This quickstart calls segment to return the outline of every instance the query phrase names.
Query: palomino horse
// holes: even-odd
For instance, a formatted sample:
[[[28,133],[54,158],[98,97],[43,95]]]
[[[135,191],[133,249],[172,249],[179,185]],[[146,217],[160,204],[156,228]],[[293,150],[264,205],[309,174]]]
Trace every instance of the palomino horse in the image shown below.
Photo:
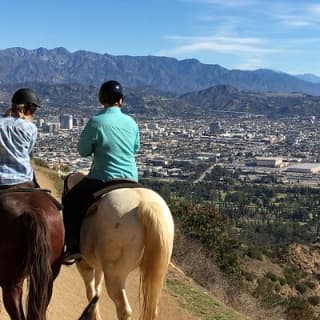
[[[130,272],[139,267],[141,272],[140,283],[142,294],[142,320],[153,320],[157,318],[159,299],[172,253],[174,233],[174,223],[169,208],[163,199],[155,192],[149,189],[138,187],[140,188],[126,188],[111,190],[90,207],[81,227],[80,246],[83,259],[77,263],[77,267],[85,283],[88,301],[95,295],[100,296],[102,283],[104,277],[108,294],[115,304],[118,320],[127,320],[131,319],[132,310],[128,301],[126,290],[126,280]],[[68,191],[85,176],[81,172],[70,174],[65,182],[65,187]],[[93,318],[99,320],[101,319],[97,304]]]
[[[33,190],[12,189],[0,192],[0,285],[2,289],[4,306],[12,320],[46,320],[46,310],[52,295],[53,282],[59,273],[63,257],[64,239],[64,229],[62,216],[58,207],[45,192]],[[28,276],[29,289],[27,298],[26,319],[23,311],[22,300],[23,281]]]

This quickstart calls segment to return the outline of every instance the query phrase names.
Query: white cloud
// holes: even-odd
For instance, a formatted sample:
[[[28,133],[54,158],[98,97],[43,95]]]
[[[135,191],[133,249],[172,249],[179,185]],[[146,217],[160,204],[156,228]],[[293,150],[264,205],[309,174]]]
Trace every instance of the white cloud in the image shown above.
[[[305,18],[307,17],[292,15],[279,15],[278,18],[282,24],[295,27],[307,27],[313,25],[315,22],[309,17]]]
[[[310,14],[317,15],[319,18],[320,16],[320,4],[315,4],[307,6],[307,10]]]
[[[280,50],[278,49],[266,47],[265,40],[259,38],[222,36],[200,37],[192,37],[172,36],[168,36],[167,39],[177,41],[183,44],[178,45],[171,49],[161,51],[160,54],[180,54],[208,52],[213,52],[231,54],[248,53],[252,53],[261,54],[278,52]]]
[[[283,4],[279,6],[274,6],[271,11],[272,13],[271,15],[282,24],[285,25],[297,28],[313,27],[319,25],[320,19],[320,5],[312,5],[308,4],[300,5],[295,6]]]
[[[259,58],[247,58],[246,60],[238,64],[233,67],[234,69],[247,70],[254,70],[264,68],[266,68],[266,62],[263,60]]]
[[[208,62],[213,61],[222,61],[230,67],[249,70],[255,70],[259,68],[284,69],[290,70],[297,65],[307,65],[312,58],[320,48],[320,42],[318,38],[320,33],[320,4],[315,4],[315,0],[298,1],[286,0],[273,1],[261,0],[180,0],[192,2],[199,10],[193,11],[197,18],[195,31],[212,36],[185,36],[173,35],[165,37],[170,46],[158,53],[167,56],[174,56],[178,58],[195,57],[202,58]]]

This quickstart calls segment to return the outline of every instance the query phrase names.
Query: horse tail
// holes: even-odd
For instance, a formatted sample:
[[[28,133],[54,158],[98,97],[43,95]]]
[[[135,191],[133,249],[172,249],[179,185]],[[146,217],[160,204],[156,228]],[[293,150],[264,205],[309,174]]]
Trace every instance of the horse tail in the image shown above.
[[[28,227],[29,231],[28,236],[28,250],[27,263],[28,283],[27,310],[27,320],[46,320],[46,311],[50,298],[52,288],[50,287],[52,284],[52,273],[50,259],[50,245],[48,239],[48,232],[44,217],[39,214],[39,212],[28,212]]]
[[[91,300],[83,312],[78,320],[83,320],[92,319],[92,315],[94,311],[99,298],[99,296],[95,295]]]
[[[155,202],[141,202],[138,207],[138,216],[144,227],[144,251],[140,267],[141,273],[140,284],[143,296],[142,309],[142,315],[141,319],[146,320],[150,320],[155,319],[162,289],[170,260],[172,249],[173,234],[167,224],[166,219],[162,212],[163,210],[159,204]]]

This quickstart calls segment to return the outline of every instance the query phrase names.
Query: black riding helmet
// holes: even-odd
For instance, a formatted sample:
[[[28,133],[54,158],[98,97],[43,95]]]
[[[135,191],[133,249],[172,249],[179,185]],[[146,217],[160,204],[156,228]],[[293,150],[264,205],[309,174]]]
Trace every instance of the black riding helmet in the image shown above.
[[[40,107],[40,102],[38,97],[37,96],[31,89],[27,88],[22,88],[18,90],[13,94],[11,101],[13,105],[17,105],[21,104],[28,105],[33,105],[37,107]]]
[[[124,97],[123,89],[120,83],[116,81],[112,80],[111,80],[102,84],[102,85],[99,92],[99,100],[102,105],[107,104],[112,104],[119,101],[120,99]]]

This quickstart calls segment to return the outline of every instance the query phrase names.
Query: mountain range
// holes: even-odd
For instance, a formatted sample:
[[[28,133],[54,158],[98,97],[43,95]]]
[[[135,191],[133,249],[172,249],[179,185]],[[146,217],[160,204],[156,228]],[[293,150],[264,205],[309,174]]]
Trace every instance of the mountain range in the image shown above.
[[[260,92],[270,91],[275,92],[301,92],[314,95],[320,95],[320,83],[309,82],[288,74],[265,69],[261,69],[253,71],[229,70],[219,65],[204,64],[195,59],[179,60],[174,58],[153,56],[117,56],[86,51],[78,51],[71,53],[63,47],[52,49],[40,48],[33,50],[22,48],[11,48],[0,50],[0,84],[32,82],[38,82],[55,84],[68,83],[78,83],[84,85],[98,86],[103,82],[109,79],[117,79],[126,87],[134,89],[143,89],[147,88],[179,94],[206,89],[210,87],[222,84],[231,86],[241,90]]]
[[[320,116],[320,97],[301,93],[287,93],[265,92],[241,91],[232,87],[224,85],[219,85],[195,92],[187,93],[179,96],[179,100],[182,101],[190,106],[201,106],[202,110],[210,111],[211,110],[220,111],[237,112],[257,114],[263,114],[272,117],[279,117],[294,116],[298,115],[303,116],[309,116],[313,115]]]
[[[209,65],[203,64],[196,60],[178,60],[165,57],[141,57],[104,55],[85,51],[79,51],[72,53],[63,48],[58,48],[50,50],[43,48],[32,50],[21,48],[0,49],[0,108],[7,108],[12,94],[18,87],[27,86],[33,88],[39,95],[44,104],[62,108],[85,107],[92,105],[98,105],[98,92],[100,84],[108,79],[117,79],[124,85],[128,112],[148,114],[164,114],[170,116],[202,116],[208,112],[227,111],[263,114],[273,117],[293,115],[320,115],[320,86],[316,76],[308,74],[293,76],[284,73],[267,70],[246,71],[234,70],[228,70],[218,65]],[[309,81],[298,79],[299,76]]]
[[[309,73],[305,73],[305,74],[298,75],[294,75],[298,78],[302,80],[314,83],[320,83],[320,77],[314,75]]]

